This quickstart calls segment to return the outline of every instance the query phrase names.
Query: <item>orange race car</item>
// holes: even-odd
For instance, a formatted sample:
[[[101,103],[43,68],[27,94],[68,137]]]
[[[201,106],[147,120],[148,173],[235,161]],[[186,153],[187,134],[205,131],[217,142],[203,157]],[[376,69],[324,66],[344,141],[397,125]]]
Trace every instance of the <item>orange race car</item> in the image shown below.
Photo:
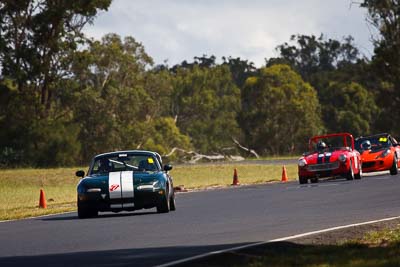
[[[369,172],[384,171],[389,170],[391,175],[398,175],[398,166],[400,158],[400,145],[393,137],[386,133],[381,133],[383,134],[379,134],[363,137],[357,137],[355,144],[355,148],[360,152],[362,160],[362,172]]]

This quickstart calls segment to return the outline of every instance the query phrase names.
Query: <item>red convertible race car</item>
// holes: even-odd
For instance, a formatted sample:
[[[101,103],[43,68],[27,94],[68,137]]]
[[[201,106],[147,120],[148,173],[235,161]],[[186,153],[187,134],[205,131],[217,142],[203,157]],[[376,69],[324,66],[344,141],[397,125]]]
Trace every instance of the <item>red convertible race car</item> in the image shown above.
[[[362,164],[360,153],[354,149],[354,139],[352,135],[348,133],[337,133],[312,137],[309,141],[309,151],[303,154],[298,163],[299,184],[307,184],[309,179],[313,183],[317,183],[319,178],[332,177],[343,177],[348,180],[361,179],[362,175],[361,163]]]
[[[362,168],[363,172],[385,171],[389,170],[391,175],[398,175],[398,166],[400,158],[400,146],[396,140],[393,137],[386,133],[381,133],[383,134],[379,134],[363,137],[356,138],[355,147],[361,154],[362,162]]]

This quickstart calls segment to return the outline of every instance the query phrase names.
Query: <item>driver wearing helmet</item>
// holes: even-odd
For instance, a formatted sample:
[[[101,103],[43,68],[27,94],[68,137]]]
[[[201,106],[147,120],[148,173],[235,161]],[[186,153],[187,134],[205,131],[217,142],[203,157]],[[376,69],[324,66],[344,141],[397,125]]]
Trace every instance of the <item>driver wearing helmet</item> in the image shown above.
[[[363,150],[370,150],[372,146],[370,141],[368,140],[366,140],[362,142],[361,147]]]
[[[100,159],[99,164],[99,170],[98,168],[99,172],[100,172],[104,173],[112,171],[111,170],[111,165],[108,159],[106,158],[102,158],[104,159]]]
[[[327,147],[326,143],[321,140],[319,141],[318,141],[317,145],[316,145],[318,153],[319,152],[321,152],[325,150],[328,146]]]

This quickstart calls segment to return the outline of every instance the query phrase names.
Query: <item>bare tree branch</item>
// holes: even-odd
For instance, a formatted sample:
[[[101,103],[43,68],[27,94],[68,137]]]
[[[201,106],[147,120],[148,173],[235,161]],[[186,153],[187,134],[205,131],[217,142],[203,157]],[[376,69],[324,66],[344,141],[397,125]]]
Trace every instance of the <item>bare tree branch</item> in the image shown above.
[[[180,152],[190,156],[189,163],[195,163],[202,159],[205,159],[210,161],[225,160],[230,160],[237,161],[244,160],[244,158],[239,156],[235,156],[231,155],[227,156],[221,154],[211,155],[206,155],[198,153],[194,151],[187,151],[183,149],[175,147],[167,154],[162,156],[164,157],[168,157],[172,156],[175,152]]]
[[[252,154],[257,158],[259,158],[259,155],[252,149],[247,148],[241,145],[236,139],[232,137],[233,142],[240,148],[243,150],[244,150],[250,153],[251,154]]]

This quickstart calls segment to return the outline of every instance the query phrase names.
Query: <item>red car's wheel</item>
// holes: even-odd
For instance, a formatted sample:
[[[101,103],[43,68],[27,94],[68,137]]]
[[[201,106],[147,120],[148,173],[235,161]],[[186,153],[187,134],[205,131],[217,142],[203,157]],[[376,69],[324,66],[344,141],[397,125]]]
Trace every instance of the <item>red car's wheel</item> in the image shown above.
[[[396,157],[395,155],[392,166],[390,170],[390,174],[393,175],[397,175],[398,173],[398,166],[397,161],[398,161]]]
[[[299,183],[302,184],[307,184],[308,183],[308,179],[304,177],[300,176],[299,177]]]
[[[348,173],[346,177],[347,180],[354,180],[354,173],[352,163],[352,161],[350,161],[350,167]]]
[[[361,179],[362,177],[362,168],[360,163],[358,164],[359,168],[359,171],[356,175],[355,173],[355,177],[354,175],[355,179]]]

